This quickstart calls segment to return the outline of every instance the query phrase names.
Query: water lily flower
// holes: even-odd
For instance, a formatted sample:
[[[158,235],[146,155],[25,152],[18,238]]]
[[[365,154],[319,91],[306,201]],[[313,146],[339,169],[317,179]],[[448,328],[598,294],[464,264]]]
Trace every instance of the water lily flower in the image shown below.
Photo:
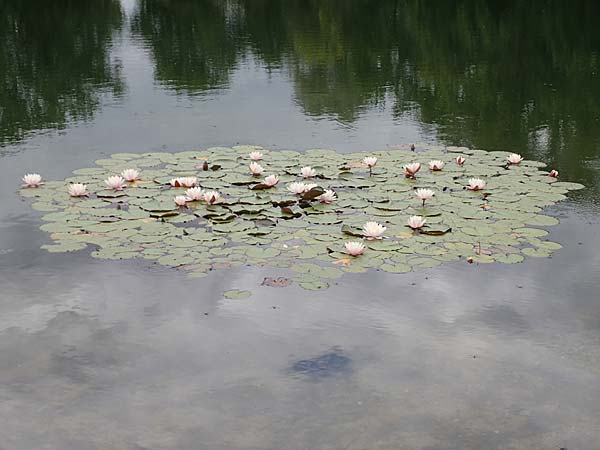
[[[210,205],[214,204],[216,202],[221,198],[221,194],[219,192],[215,191],[206,191],[208,192],[204,192],[203,197],[206,202]]]
[[[125,180],[123,177],[119,176],[111,176],[104,181],[108,189],[114,190],[117,191],[122,191],[125,186]]]
[[[300,182],[293,182],[287,186],[288,191],[292,193],[293,194],[298,195],[304,193],[306,189],[306,185],[304,183]]]
[[[426,219],[421,216],[410,216],[407,222],[407,226],[413,229],[413,230],[422,228],[425,224],[426,223]]]
[[[263,159],[263,154],[259,151],[254,151],[249,154],[250,159],[254,161],[258,161]]]
[[[430,170],[435,171],[441,171],[443,168],[445,164],[443,161],[439,160],[433,160],[428,163]]]
[[[373,156],[369,157],[365,157],[363,160],[363,162],[369,169],[369,174],[372,175],[372,168],[377,164],[378,158]]]
[[[430,200],[434,195],[434,191],[430,189],[428,189],[420,188],[415,191],[415,194],[418,199],[422,200],[423,204],[424,207],[425,205],[426,200]]]
[[[357,241],[349,241],[344,244],[345,248],[345,253],[352,256],[357,256],[361,255],[365,253],[366,249],[365,245],[361,242]]]
[[[421,163],[415,162],[417,163],[410,163],[403,166],[405,176],[410,178],[414,178],[415,174],[419,171],[421,167]]]
[[[199,187],[194,187],[186,190],[185,194],[189,202],[190,201],[199,201],[203,200],[204,191]]]
[[[513,153],[508,156],[507,159],[509,163],[510,164],[514,165],[518,165],[523,159],[523,158],[521,155]]]
[[[370,221],[365,224],[362,229],[364,237],[369,240],[378,239],[382,239],[383,234],[387,228],[380,224],[374,221]]]
[[[180,195],[175,197],[174,198],[174,202],[179,206],[186,206],[188,199],[186,196]]]
[[[377,163],[378,162],[378,158],[373,156],[369,157],[365,157],[363,160],[363,162],[367,167],[371,168],[374,167]]]
[[[307,183],[309,184],[304,184],[304,192],[307,192],[313,189],[314,188],[318,187],[318,185],[314,183]]]
[[[68,186],[68,192],[70,196],[75,197],[84,197],[88,195],[87,188],[88,187],[84,184],[80,183],[73,183]]]
[[[279,177],[276,175],[268,175],[264,180],[264,184],[267,186],[272,187],[279,183]]]
[[[486,187],[486,182],[483,180],[479,178],[472,178],[468,180],[469,185],[466,187],[470,190],[476,191],[478,190],[482,190]]]
[[[24,175],[22,179],[24,186],[28,187],[35,188],[39,187],[42,183],[42,176],[36,173],[29,173],[25,175]]]
[[[332,190],[325,190],[325,192],[316,198],[322,203],[329,204],[336,200],[336,193]]]
[[[255,162],[251,162],[249,166],[249,169],[253,176],[259,176],[263,173],[264,169],[261,165]]]
[[[309,166],[304,166],[306,167],[302,167],[300,171],[300,175],[304,178],[311,178],[316,176],[317,174],[316,170],[312,168]]]
[[[176,187],[193,187],[197,185],[197,178],[195,177],[179,177],[177,178],[171,179],[170,182],[171,186]]]
[[[558,172],[558,171],[553,169],[553,170],[550,171],[549,176],[555,178],[557,178],[559,173]]]
[[[121,172],[121,176],[127,181],[129,182],[133,182],[139,179],[139,171],[135,169],[126,169]]]
[[[466,162],[466,158],[461,155],[458,155],[455,160],[457,164],[461,166]]]

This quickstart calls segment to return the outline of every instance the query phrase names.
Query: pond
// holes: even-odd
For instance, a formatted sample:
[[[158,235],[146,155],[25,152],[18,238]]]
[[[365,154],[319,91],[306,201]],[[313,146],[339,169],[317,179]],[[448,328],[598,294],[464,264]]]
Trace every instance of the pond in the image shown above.
[[[4,0],[0,5],[0,280],[0,449],[173,449],[247,450],[254,449],[498,449],[600,449],[600,241],[598,237],[600,210],[600,35],[598,2],[461,1],[436,3],[413,0],[227,0],[113,0],[77,1]],[[329,280],[327,290],[307,290],[291,279],[289,270],[252,262],[191,277],[183,271],[143,259],[114,260],[92,257],[93,248],[56,254],[41,248],[53,242],[40,212],[18,193],[23,173],[40,172],[46,180],[64,180],[114,154],[165,154],[243,145],[265,147],[265,155],[322,154],[311,149],[330,149],[349,161],[354,153],[384,155],[375,171],[386,171],[385,158],[426,149],[466,148],[515,152],[558,171],[560,181],[586,185],[542,212],[561,223],[547,228],[549,239],[562,245],[548,257],[528,257],[516,264],[467,262],[465,258],[397,273],[373,269]]]

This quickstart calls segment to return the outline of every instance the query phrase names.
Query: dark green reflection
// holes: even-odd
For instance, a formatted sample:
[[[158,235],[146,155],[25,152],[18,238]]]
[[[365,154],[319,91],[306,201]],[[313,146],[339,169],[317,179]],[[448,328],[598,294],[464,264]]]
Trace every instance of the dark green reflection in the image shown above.
[[[210,0],[140,0],[133,27],[149,42],[155,59],[157,79],[172,88],[189,94],[226,86],[235,64],[249,57],[257,57],[267,69],[280,68],[291,77],[297,101],[308,116],[331,116],[351,125],[362,114],[386,105],[398,121],[409,114],[436,130],[437,137],[448,144],[461,144],[489,149],[513,149],[530,157],[541,158],[566,171],[565,175],[592,182],[592,174],[581,164],[582,160],[599,158],[600,147],[600,77],[598,71],[600,52],[599,1],[528,0],[460,0],[451,2],[415,0],[232,0],[225,2]]]
[[[225,2],[206,0],[184,0],[180,1],[140,0],[132,22],[133,31],[142,36],[151,48],[156,68],[155,76],[162,84],[179,92],[190,94],[198,94],[208,90],[226,87],[229,82],[229,76],[241,52],[234,31],[235,21]]]
[[[47,128],[63,128],[69,120],[89,120],[99,106],[99,89],[111,89],[118,95],[123,87],[118,71],[111,66],[108,54],[108,47],[113,31],[121,26],[122,18],[120,3],[116,0],[95,0],[91,1],[69,0],[0,0],[0,144],[21,139],[29,131]]]

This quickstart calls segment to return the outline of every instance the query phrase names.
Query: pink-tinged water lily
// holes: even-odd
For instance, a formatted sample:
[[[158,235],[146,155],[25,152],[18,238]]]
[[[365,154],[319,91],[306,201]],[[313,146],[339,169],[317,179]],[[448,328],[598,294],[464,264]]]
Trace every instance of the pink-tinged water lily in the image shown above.
[[[478,190],[482,190],[486,187],[486,182],[483,180],[479,178],[472,178],[468,180],[469,185],[466,187],[470,190],[476,191]]]
[[[507,159],[509,163],[510,164],[514,165],[518,165],[523,159],[523,158],[521,155],[513,153],[508,156]]]
[[[416,190],[415,191],[415,196],[423,202],[423,206],[425,206],[425,204],[426,200],[430,200],[434,195],[434,191],[430,189],[421,188]]]
[[[374,167],[377,163],[378,162],[378,158],[373,156],[369,157],[365,157],[363,160],[363,163],[369,168],[370,168]]]
[[[179,177],[177,178],[171,179],[170,182],[171,186],[176,187],[193,187],[197,185],[197,178],[195,177]]]
[[[259,176],[263,173],[264,169],[261,165],[255,162],[251,162],[249,165],[249,169],[252,175],[255,176]]]
[[[295,195],[298,195],[304,193],[306,189],[306,185],[304,183],[300,182],[293,182],[287,186],[288,191]]]
[[[186,196],[180,195],[175,197],[174,198],[174,202],[179,206],[186,206],[188,199]]]
[[[121,177],[128,182],[133,182],[139,179],[139,171],[135,169],[126,169],[121,172]]]
[[[84,197],[88,195],[87,188],[88,187],[84,184],[80,183],[73,183],[68,186],[68,192],[70,196],[75,197]]]
[[[455,161],[458,165],[462,166],[466,161],[466,158],[461,155],[460,155],[456,157]]]
[[[332,190],[325,190],[324,193],[317,197],[318,200],[322,203],[329,204],[336,200],[336,193]]]
[[[369,174],[371,177],[373,167],[377,164],[378,158],[373,156],[369,157],[365,157],[363,160],[363,164],[365,164],[369,169]]]
[[[219,192],[215,191],[205,191],[203,195],[204,200],[210,205],[211,205],[217,202],[221,198],[221,194]]]
[[[276,175],[268,175],[264,180],[264,184],[267,186],[272,187],[278,184],[279,180],[279,177]]]
[[[417,162],[413,163],[410,163],[403,166],[405,176],[410,178],[414,178],[415,174],[420,170],[421,166],[421,164]]]
[[[378,239],[382,239],[383,234],[387,228],[380,224],[374,221],[370,221],[365,224],[362,229],[364,237],[369,240]]]
[[[304,184],[304,192],[307,192],[313,189],[314,188],[318,187],[318,185],[314,183],[306,183],[308,184]]]
[[[558,171],[553,169],[553,170],[550,171],[549,176],[555,178],[557,178],[559,174]]]
[[[186,190],[185,194],[189,201],[199,201],[203,200],[203,196],[204,192],[200,187],[194,187]]]
[[[357,241],[349,241],[344,244],[345,248],[345,253],[352,256],[357,256],[361,255],[365,253],[366,249],[365,245],[361,242]]]
[[[441,171],[443,168],[445,164],[443,161],[439,160],[433,160],[428,163],[430,170],[435,171]]]
[[[316,170],[309,166],[305,166],[300,169],[300,175],[304,178],[311,178],[316,176],[317,174]]]
[[[36,173],[31,173],[23,176],[22,180],[24,184],[24,186],[32,188],[36,188],[40,186],[42,183],[42,176]]]
[[[415,230],[418,229],[422,228],[425,224],[426,223],[426,219],[421,216],[410,216],[408,220],[407,221],[407,226]]]
[[[125,186],[125,181],[123,177],[119,176],[112,176],[108,178],[107,178],[104,182],[108,189],[114,190],[117,191],[122,191]]]
[[[258,161],[263,159],[263,154],[259,151],[254,151],[249,154],[250,159],[254,161]]]

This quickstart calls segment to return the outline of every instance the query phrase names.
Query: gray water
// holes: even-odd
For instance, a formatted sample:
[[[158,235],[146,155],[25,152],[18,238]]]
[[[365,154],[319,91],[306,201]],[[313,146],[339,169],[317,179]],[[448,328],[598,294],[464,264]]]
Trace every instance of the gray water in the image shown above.
[[[324,62],[324,70],[303,83],[294,77],[294,58],[306,51],[318,59],[320,42],[327,39],[298,17],[289,18],[307,27],[294,46],[283,40],[284,33],[265,12],[264,28],[274,40],[289,46],[275,65],[249,36],[230,24],[246,2],[226,2],[224,27],[238,46],[235,62],[227,65],[227,79],[203,89],[189,87],[189,80],[161,76],[157,44],[135,28],[141,5],[170,5],[184,27],[190,2],[157,2],[132,0],[117,4],[121,19],[103,41],[106,63],[119,81],[88,81],[93,101],[86,95],[79,115],[71,111],[60,121],[17,121],[1,136],[0,164],[0,450],[174,449],[230,450],[525,449],[600,450],[600,248],[598,232],[599,131],[575,120],[570,109],[559,122],[578,126],[574,141],[551,139],[553,123],[526,130],[525,146],[513,148],[520,130],[492,137],[493,122],[478,124],[481,135],[452,134],[443,118],[449,111],[428,119],[426,104],[413,99],[404,114],[397,115],[393,87],[383,82],[384,95],[376,102],[365,100],[352,109],[353,95],[321,81],[339,70],[338,60]],[[213,272],[205,279],[193,280],[179,272],[145,263],[104,261],[91,258],[88,250],[70,254],[50,254],[39,248],[50,239],[40,228],[40,215],[16,194],[23,172],[38,171],[47,179],[59,179],[114,152],[178,151],[217,145],[256,144],[275,149],[332,148],[341,152],[381,148],[414,142],[513,149],[557,167],[564,180],[583,182],[590,187],[547,211],[561,220],[549,236],[564,246],[549,259],[530,258],[518,265],[471,265],[461,262],[401,275],[374,272],[345,276],[324,292],[307,292],[294,285],[283,289],[261,286],[264,276],[286,276],[284,271],[249,268]],[[231,288],[251,290],[254,296],[244,300],[223,300],[222,293]],[[309,88],[311,99],[329,99],[332,103],[315,109],[298,92]],[[375,69],[353,87],[371,85],[379,76]],[[577,96],[576,87],[558,88],[558,96]],[[350,53],[360,43],[343,39],[340,45]],[[265,2],[264,11],[278,11],[279,2]],[[465,111],[454,111],[452,116],[476,120]],[[49,73],[39,73],[40,80],[58,83]],[[424,65],[419,74],[437,73],[435,69]],[[534,94],[505,91],[515,98]],[[75,63],[65,78],[75,80]],[[177,37],[166,47],[176,53]],[[151,23],[168,18],[164,10]],[[328,2],[309,2],[317,10]]]

